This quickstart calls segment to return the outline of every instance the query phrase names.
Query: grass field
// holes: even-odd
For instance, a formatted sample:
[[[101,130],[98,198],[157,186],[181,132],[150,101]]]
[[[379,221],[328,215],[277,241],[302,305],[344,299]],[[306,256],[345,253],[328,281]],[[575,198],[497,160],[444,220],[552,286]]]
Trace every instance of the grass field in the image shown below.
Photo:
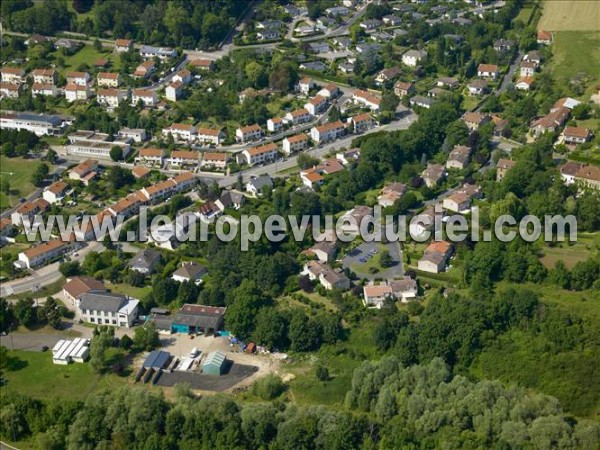
[[[41,164],[39,160],[35,160],[19,158],[8,158],[4,156],[0,156],[0,180],[6,179],[10,184],[11,198],[3,193],[0,193],[0,211],[10,207],[12,199],[12,206],[15,206],[20,197],[25,197],[36,189],[30,182],[31,176],[36,169]]]
[[[575,31],[598,30],[600,22],[600,3],[593,0],[552,0],[543,2],[543,10],[542,17],[538,25],[538,29],[542,29],[550,31]]]
[[[306,357],[310,361],[303,361],[296,363],[287,369],[296,377],[290,384],[290,398],[299,405],[322,404],[339,407],[343,404],[346,392],[350,389],[354,369],[367,360],[378,359],[373,343],[372,336],[373,323],[366,323],[363,327],[350,329],[348,340],[333,346],[325,346],[315,355]],[[318,365],[324,365],[328,370],[331,378],[327,381],[318,381],[315,376],[315,372]]]
[[[118,71],[120,64],[119,58],[114,55],[110,50],[105,50],[101,52],[97,50],[92,46],[88,45],[83,47],[76,53],[70,56],[65,57],[65,70],[75,70],[79,65],[86,64],[91,67],[99,59],[105,59],[111,62],[110,71]]]
[[[149,286],[139,287],[135,287],[128,284],[123,283],[119,284],[112,284],[108,283],[107,286],[111,291],[129,296],[140,300],[146,297],[153,289]]]
[[[600,235],[596,234],[586,234],[580,233],[578,236],[578,241],[572,245],[565,243],[561,243],[554,247],[544,247],[541,251],[542,255],[541,260],[544,265],[548,268],[554,267],[555,261],[562,260],[570,270],[577,262],[584,261],[589,257],[591,251],[598,251],[600,248]]]
[[[45,399],[59,397],[66,397],[78,400],[84,400],[90,393],[103,388],[113,388],[127,383],[127,378],[114,375],[98,375],[94,373],[89,363],[78,363],[65,366],[52,364],[52,352],[41,352],[11,351],[8,356],[19,358],[15,365],[17,370],[6,370],[4,374],[6,382],[0,390],[0,397],[10,392],[22,393],[35,398]]]
[[[567,80],[574,76],[581,74],[585,74],[587,78],[587,88],[584,98],[588,99],[594,88],[600,81],[600,30],[594,31],[560,31],[555,34],[553,49],[554,54],[552,66],[554,75],[557,79]]]

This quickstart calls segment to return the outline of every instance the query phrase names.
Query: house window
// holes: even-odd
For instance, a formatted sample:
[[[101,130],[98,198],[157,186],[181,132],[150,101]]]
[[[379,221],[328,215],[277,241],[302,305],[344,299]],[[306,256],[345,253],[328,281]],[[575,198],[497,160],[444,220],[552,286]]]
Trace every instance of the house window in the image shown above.
[[[93,317],[92,317],[88,320],[90,320],[90,322],[94,323],[95,322],[95,318]]]
[[[114,325],[116,325],[116,321],[114,318],[112,321],[113,326]]]

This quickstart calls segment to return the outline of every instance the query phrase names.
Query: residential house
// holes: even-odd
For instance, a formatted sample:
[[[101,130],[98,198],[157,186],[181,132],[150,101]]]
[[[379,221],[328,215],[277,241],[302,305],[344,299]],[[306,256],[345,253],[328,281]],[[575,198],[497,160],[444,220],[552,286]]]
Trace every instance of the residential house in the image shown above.
[[[228,160],[228,153],[224,152],[204,152],[200,166],[203,169],[212,169],[224,171],[226,169]]]
[[[291,136],[284,138],[282,144],[282,148],[283,152],[287,155],[298,152],[307,148],[308,146],[308,136],[305,134],[299,134]]]
[[[361,225],[363,221],[367,220],[373,216],[373,208],[371,207],[360,205],[358,205],[353,208],[345,213],[341,218],[342,221],[341,230],[346,233],[351,234],[359,234]]]
[[[134,142],[139,143],[143,142],[147,140],[147,135],[145,129],[141,128],[130,128],[124,127],[119,130],[118,133],[119,138],[132,140]]]
[[[241,153],[245,159],[247,164],[252,166],[253,165],[259,164],[274,160],[278,156],[277,145],[274,143],[271,143],[257,147],[250,148],[245,150]]]
[[[570,115],[570,110],[566,107],[561,107],[554,110],[547,115],[533,121],[532,122],[530,128],[530,132],[535,138],[547,132],[554,132],[566,122]]]
[[[395,95],[401,98],[407,96],[411,95],[415,90],[413,83],[407,82],[399,81],[395,83],[394,87],[394,91]]]
[[[489,114],[476,112],[466,111],[461,118],[467,127],[471,132],[478,130],[480,126],[481,126],[487,123],[491,120],[491,116]]]
[[[327,106],[327,99],[318,95],[317,95],[304,105],[304,109],[305,109],[313,116],[318,114],[325,110]]]
[[[538,66],[541,64],[542,60],[542,56],[540,52],[536,50],[532,50],[524,55],[523,57],[523,61],[531,62]]]
[[[308,77],[304,77],[306,78],[303,78],[298,82],[297,89],[299,92],[305,95],[308,95],[311,89],[315,88],[315,81]]]
[[[117,88],[121,83],[121,79],[120,74],[116,73],[104,72],[99,72],[97,78],[97,83],[98,87],[102,87]]]
[[[534,79],[531,77],[522,77],[515,83],[515,87],[517,90],[528,91],[530,90],[532,85],[533,85]]]
[[[135,164],[144,164],[144,165],[161,167],[163,162],[164,156],[164,152],[162,149],[154,148],[143,148],[139,150],[138,155],[135,159]]]
[[[143,45],[139,50],[140,56],[146,59],[160,58],[158,59],[163,60],[169,58],[173,58],[177,56],[177,51],[171,48],[167,47],[155,47]]]
[[[67,84],[73,83],[79,85],[86,86],[90,84],[91,80],[89,73],[85,72],[67,72],[66,75]]]
[[[259,125],[254,124],[247,126],[241,127],[236,130],[236,141],[244,143],[254,141],[261,139],[263,132]]]
[[[32,224],[36,215],[39,215],[45,212],[51,205],[43,198],[39,198],[31,201],[27,201],[19,205],[16,209],[11,215],[11,221],[14,226],[19,226],[23,225],[24,221],[27,220]]]
[[[395,15],[387,15],[382,18],[383,23],[387,26],[391,26],[392,27],[401,25],[402,21],[403,20],[399,17]]]
[[[511,160],[505,159],[501,158],[503,159],[499,159],[496,165],[496,181],[501,181],[505,177],[507,172],[513,167],[516,165],[516,162]]]
[[[343,6],[333,6],[335,7],[330,7],[326,9],[325,8],[325,12],[328,16],[332,17],[349,15],[350,11],[347,7]]]
[[[92,94],[89,86],[72,83],[68,83],[64,89],[65,97],[68,102],[72,102],[80,100],[88,100]]]
[[[426,249],[422,258],[418,262],[418,269],[422,271],[433,273],[437,273],[445,271],[447,262],[452,254],[453,248],[451,244],[445,241],[439,241],[437,242],[432,242]]]
[[[515,45],[514,41],[501,38],[501,39],[496,40],[493,45],[493,47],[495,51],[503,53],[508,52],[513,49]]]
[[[409,102],[411,106],[416,106],[428,109],[436,103],[436,101],[434,98],[426,97],[420,95],[416,95],[411,98]]]
[[[61,48],[67,51],[67,53],[72,53],[77,49],[83,45],[80,41],[77,41],[65,38],[60,38],[55,41],[53,45],[56,50],[61,49]]]
[[[553,41],[553,33],[545,30],[538,30],[537,35],[537,43],[541,45],[551,45]]]
[[[454,169],[461,170],[465,169],[468,165],[470,160],[471,150],[468,146],[456,145],[450,153],[446,165],[446,169]]]
[[[136,70],[134,71],[133,76],[137,78],[149,78],[156,70],[156,64],[151,60],[147,60],[137,66]]]
[[[406,51],[402,56],[402,63],[410,67],[416,67],[419,63],[427,58],[427,52],[420,50],[411,50]]]
[[[167,100],[175,102],[179,98],[182,96],[183,92],[183,85],[184,84],[179,81],[175,81],[177,82],[170,83],[165,89],[165,97]]]
[[[436,187],[443,178],[445,178],[446,174],[444,166],[437,164],[428,164],[427,168],[423,171],[421,175],[427,187],[432,188]]]
[[[195,167],[199,164],[200,158],[200,152],[196,151],[172,150],[170,158],[166,159],[169,165],[181,167],[190,166]]]
[[[112,108],[116,108],[120,105],[122,101],[126,101],[128,96],[128,92],[115,89],[98,89],[96,99],[99,104]]]
[[[151,171],[149,168],[141,166],[136,166],[132,168],[131,172],[135,179],[141,179],[145,178],[150,175]]]
[[[237,211],[245,202],[246,197],[243,193],[237,190],[227,190],[222,193],[220,197],[215,203],[219,208],[222,212],[223,211],[228,208],[233,208]]]
[[[467,193],[461,192],[455,192],[448,196],[443,199],[443,208],[450,211],[461,213],[469,210],[471,203],[471,197]]]
[[[99,174],[97,172],[98,168],[98,161],[89,159],[80,163],[69,171],[69,179],[80,181],[86,186]]]
[[[444,88],[455,89],[460,86],[460,83],[458,79],[451,77],[440,77],[437,79],[436,86]]]
[[[391,67],[393,68],[384,69],[378,73],[375,79],[375,82],[381,85],[391,81],[397,77],[401,74],[401,70],[397,67]]]
[[[180,123],[174,123],[170,126],[162,129],[162,133],[163,137],[168,138],[169,134],[177,141],[181,141],[190,142],[194,141],[197,135],[196,129],[193,125]]]
[[[475,79],[470,81],[467,85],[467,88],[470,96],[480,96],[486,94],[488,90],[488,84],[486,80]]]
[[[318,280],[321,285],[327,290],[331,290],[335,289],[340,290],[347,290],[350,286],[350,279],[339,269],[335,270],[326,264],[315,261],[308,261],[305,265],[302,274],[307,275],[312,280]]]
[[[67,282],[63,286],[63,297],[73,305],[79,308],[79,303],[83,294],[90,292],[107,292],[107,289],[102,282],[94,278],[87,276],[74,276],[76,277],[67,278]]]
[[[124,53],[128,52],[133,49],[133,41],[128,39],[117,39],[115,42],[115,51],[118,53]]]
[[[523,61],[520,66],[520,76],[523,77],[530,77],[534,76],[537,66],[536,62]]]
[[[190,71],[186,69],[182,69],[173,76],[172,81],[173,83],[179,82],[183,84],[184,85],[189,84],[192,80],[192,75]]]
[[[79,314],[83,322],[99,325],[107,325],[128,328],[132,327],[138,318],[138,312],[139,300],[131,298],[121,294],[106,292],[87,292],[82,294],[79,303]]]
[[[365,307],[373,307],[381,310],[387,299],[394,299],[392,287],[385,282],[378,285],[370,284],[363,286],[363,303]]]
[[[206,223],[212,223],[215,219],[219,217],[223,211],[217,206],[215,202],[211,201],[207,201],[198,208],[198,214],[201,220]]]
[[[402,280],[397,280],[389,281],[387,285],[391,285],[393,297],[399,300],[403,303],[407,303],[411,300],[417,297],[418,292],[418,288],[417,281],[408,276],[404,276]]]
[[[310,51],[314,53],[326,53],[331,51],[331,49],[328,43],[323,41],[321,42],[312,42],[308,44]]]
[[[32,73],[33,79],[33,83],[36,84],[48,85],[52,85],[56,84],[58,76],[56,70],[52,69],[34,69]]]
[[[293,111],[289,112],[285,115],[283,119],[286,123],[290,123],[293,125],[297,125],[311,121],[312,116],[306,108],[301,108]]]
[[[171,277],[173,280],[181,283],[186,282],[190,282],[198,285],[202,283],[202,279],[207,273],[206,267],[196,262],[192,261],[183,261],[181,267],[174,271]]]
[[[4,83],[18,84],[25,83],[26,80],[25,71],[23,68],[18,68],[4,67],[0,69],[1,81]]]
[[[58,203],[62,203],[65,197],[72,191],[69,185],[62,180],[58,180],[46,188],[43,192],[42,197],[50,204]]]
[[[393,206],[393,204],[403,196],[406,191],[406,185],[404,184],[395,182],[384,186],[380,192],[380,195],[377,197],[379,206],[386,207]]]
[[[283,119],[279,118],[271,118],[267,120],[267,130],[272,133],[276,133],[282,130],[283,126]]]
[[[381,100],[380,96],[360,89],[356,89],[353,93],[352,98],[354,102],[360,105],[367,107],[373,111],[378,111],[380,106]]]
[[[273,183],[271,177],[268,175],[262,175],[257,177],[253,175],[250,180],[246,184],[246,191],[255,197],[261,196],[264,188],[273,188]]]
[[[265,29],[258,31],[256,34],[257,39],[260,41],[275,40],[280,38],[281,37],[281,33],[279,30],[275,29]]]
[[[24,251],[18,254],[18,260],[14,262],[15,267],[20,269],[24,268],[31,269],[44,265],[64,254],[69,252],[72,247],[70,242],[66,242],[59,239],[55,239],[40,244]]]
[[[381,26],[382,22],[380,20],[376,19],[368,19],[361,22],[360,22],[359,26],[365,30],[368,31],[372,31],[376,29]]]
[[[0,98],[19,98],[22,90],[21,85],[22,84],[18,84],[6,82],[0,82]]]
[[[201,127],[197,129],[197,139],[200,143],[217,145],[221,145],[222,139],[226,136],[221,129],[214,129]]]
[[[434,98],[439,98],[445,96],[449,96],[451,95],[450,91],[438,87],[434,87],[428,91],[428,96]]]
[[[563,132],[564,143],[573,145],[582,144],[586,142],[590,139],[592,135],[591,131],[586,128],[582,127],[570,126],[566,126]]]
[[[141,101],[145,107],[155,107],[158,103],[158,99],[155,91],[147,89],[134,89],[132,92],[132,99],[131,104],[134,106],[138,104]]]
[[[57,96],[58,92],[57,87],[53,84],[49,84],[33,83],[31,90],[33,96],[39,95],[48,96]]]
[[[497,79],[500,75],[499,69],[497,65],[491,64],[479,64],[477,71],[478,77],[482,78],[493,79]]]
[[[341,90],[339,88],[336,84],[332,83],[329,83],[317,93],[317,95],[327,99],[332,99],[336,98],[342,94]]]
[[[160,263],[161,261],[161,255],[158,251],[150,249],[144,249],[137,253],[132,259],[129,263],[129,267],[133,270],[139,272],[143,274],[152,274]]]
[[[597,190],[600,190],[600,167],[591,165],[581,165],[581,166],[574,175],[574,181],[579,184],[583,188],[589,188]]]
[[[375,126],[376,124],[375,120],[371,116],[369,113],[360,114],[351,117],[347,119],[347,123],[352,125],[356,134],[362,133]]]
[[[333,141],[344,135],[345,131],[344,124],[339,120],[325,124],[324,125],[318,126],[311,128],[310,136],[312,140],[318,144]]]
[[[347,61],[346,62],[342,62],[338,64],[338,68],[342,73],[346,74],[353,73],[355,64]]]
[[[191,61],[190,65],[194,68],[205,71],[210,71],[214,70],[214,61],[207,59],[196,59]]]
[[[318,261],[325,263],[334,259],[335,255],[337,251],[337,245],[336,241],[328,241],[324,240],[319,242],[318,242],[309,249],[308,253],[315,256]]]

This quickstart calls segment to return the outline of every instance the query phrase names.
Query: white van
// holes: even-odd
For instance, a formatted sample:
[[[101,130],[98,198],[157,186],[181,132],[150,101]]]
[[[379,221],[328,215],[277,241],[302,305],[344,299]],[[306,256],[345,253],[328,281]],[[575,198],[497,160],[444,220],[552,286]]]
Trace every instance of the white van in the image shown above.
[[[199,350],[197,348],[193,348],[190,352],[190,358],[194,358],[199,354]]]

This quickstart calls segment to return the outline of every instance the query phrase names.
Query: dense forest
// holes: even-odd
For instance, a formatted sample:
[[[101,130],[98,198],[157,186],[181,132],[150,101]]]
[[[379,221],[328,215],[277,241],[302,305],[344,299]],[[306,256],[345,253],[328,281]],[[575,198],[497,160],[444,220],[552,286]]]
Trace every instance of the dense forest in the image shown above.
[[[496,381],[473,382],[461,376],[454,376],[441,359],[433,359],[429,364],[404,367],[396,357],[387,357],[377,362],[366,362],[355,371],[351,388],[346,395],[346,408],[333,410],[320,406],[301,407],[277,401],[270,403],[241,403],[224,396],[195,399],[185,385],[176,386],[175,404],[142,388],[123,387],[116,391],[103,391],[90,395],[84,404],[62,399],[46,402],[34,400],[24,395],[12,395],[5,399],[0,422],[0,435],[17,440],[34,434],[37,447],[47,449],[69,448],[74,450],[97,449],[140,449],[149,450],[222,448],[233,449],[261,448],[280,449],[363,449],[416,448],[565,449],[594,450],[600,441],[600,425],[580,422],[564,415],[556,399],[515,388],[506,388]],[[277,398],[280,388],[275,387],[258,390],[265,399]]]
[[[72,2],[73,9],[79,13],[86,13],[85,18],[78,18],[75,12],[69,9],[66,1],[52,0],[44,0],[38,3],[28,0],[2,1],[1,13],[6,27],[12,31],[26,33],[40,33],[46,35],[53,35],[61,31],[71,31],[101,37],[130,37],[147,44],[167,45],[186,48],[208,48],[213,47],[223,40],[235,24],[237,18],[247,6],[245,2],[230,0],[188,2],[180,1],[144,0],[140,1],[124,0],[77,0]]]

